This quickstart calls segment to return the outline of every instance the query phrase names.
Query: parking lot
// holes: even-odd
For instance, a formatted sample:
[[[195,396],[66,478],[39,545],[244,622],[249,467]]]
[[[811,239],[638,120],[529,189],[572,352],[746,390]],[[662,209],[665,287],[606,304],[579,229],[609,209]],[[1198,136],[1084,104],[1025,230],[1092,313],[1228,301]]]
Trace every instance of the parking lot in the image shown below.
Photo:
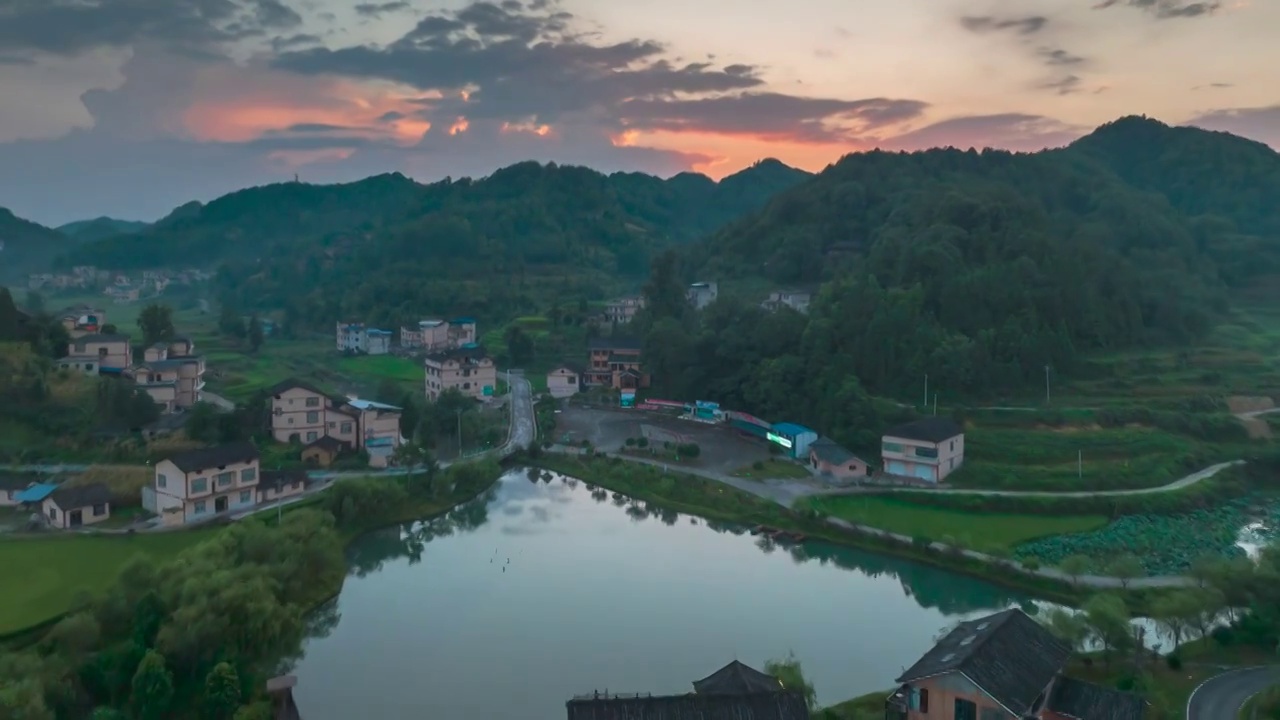
[[[652,442],[659,443],[663,441],[696,443],[700,449],[699,458],[686,463],[690,466],[722,473],[730,473],[756,461],[768,459],[770,454],[765,442],[745,438],[728,428],[636,410],[616,410],[574,407],[564,409],[557,417],[556,443],[577,443],[586,440],[600,450],[612,452],[622,448],[628,438],[639,438],[642,434],[649,434]],[[647,433],[641,427],[648,426]]]

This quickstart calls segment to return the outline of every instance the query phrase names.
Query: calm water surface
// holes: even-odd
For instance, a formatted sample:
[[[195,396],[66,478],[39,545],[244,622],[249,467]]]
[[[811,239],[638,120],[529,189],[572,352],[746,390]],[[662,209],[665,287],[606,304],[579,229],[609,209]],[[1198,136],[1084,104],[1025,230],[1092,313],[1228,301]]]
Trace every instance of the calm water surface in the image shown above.
[[[744,531],[645,506],[557,475],[535,482],[522,470],[509,472],[488,495],[440,520],[397,527],[366,536],[351,548],[351,573],[338,600],[317,618],[318,629],[298,667],[297,697],[307,720],[349,720],[353,718],[460,720],[547,720],[563,718],[566,699],[589,691],[679,693],[735,657],[755,667],[794,650],[823,704],[890,687],[897,674],[929,648],[937,635],[956,621],[1019,604],[1032,609],[1026,598],[978,580],[868,553],[816,543],[776,548]]]

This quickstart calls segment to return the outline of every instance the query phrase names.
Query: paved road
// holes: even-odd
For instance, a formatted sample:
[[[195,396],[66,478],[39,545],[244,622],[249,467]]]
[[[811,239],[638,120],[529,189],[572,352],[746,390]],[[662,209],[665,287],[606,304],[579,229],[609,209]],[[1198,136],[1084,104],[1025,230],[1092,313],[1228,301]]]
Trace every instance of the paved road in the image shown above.
[[[212,404],[221,410],[229,412],[235,410],[235,403],[228,399],[220,395],[206,391],[202,391],[202,399],[206,402]]]
[[[1211,678],[1196,689],[1188,700],[1186,715],[1187,720],[1236,720],[1241,708],[1249,698],[1275,684],[1280,683],[1280,666],[1266,666],[1233,670]]]

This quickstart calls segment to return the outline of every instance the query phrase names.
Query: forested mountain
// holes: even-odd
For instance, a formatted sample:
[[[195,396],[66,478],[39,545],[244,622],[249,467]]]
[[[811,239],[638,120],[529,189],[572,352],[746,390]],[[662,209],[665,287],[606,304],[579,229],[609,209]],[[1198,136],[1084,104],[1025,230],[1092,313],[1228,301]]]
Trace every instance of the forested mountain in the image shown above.
[[[56,231],[17,217],[10,210],[0,207],[0,259],[0,283],[10,282],[24,277],[26,273],[46,269],[54,257],[75,245],[74,241]]]
[[[991,392],[1041,382],[1047,365],[1056,373],[1072,373],[1084,352],[1155,343],[1185,343],[1206,331],[1238,286],[1270,280],[1280,254],[1280,197],[1275,180],[1280,156],[1264,146],[1227,135],[1166,126],[1144,118],[1125,118],[1062,150],[1030,154],[949,150],[851,155],[668,261],[658,263],[649,287],[651,311],[642,314],[636,329],[647,334],[645,353],[661,391],[681,398],[700,393],[770,416],[810,421],[853,443],[852,430],[865,425],[863,389],[895,396],[918,390],[923,375],[949,396],[991,396]],[[745,278],[759,284],[821,286],[807,316],[763,313],[756,297],[736,300],[723,288]],[[722,282],[721,303],[696,316],[678,302],[678,289],[694,278]]]
[[[71,222],[56,228],[57,231],[80,242],[92,242],[119,235],[139,232],[149,227],[149,223],[137,221],[120,220],[103,216],[94,219]]]

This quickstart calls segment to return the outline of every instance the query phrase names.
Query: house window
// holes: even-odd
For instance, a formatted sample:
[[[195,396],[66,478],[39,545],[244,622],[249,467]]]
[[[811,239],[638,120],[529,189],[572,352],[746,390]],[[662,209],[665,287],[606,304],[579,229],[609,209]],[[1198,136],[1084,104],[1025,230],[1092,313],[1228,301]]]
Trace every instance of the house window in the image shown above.
[[[921,688],[918,692],[919,695],[918,700],[919,712],[928,714],[929,708],[929,691],[925,688]]]
[[[103,515],[107,512],[105,504],[95,504],[92,510],[92,514],[95,518]]]
[[[319,422],[319,415],[318,411],[309,411],[306,415],[306,423],[313,424]]]
[[[205,493],[208,489],[208,481],[204,478],[198,478],[191,481],[191,492],[194,494]]]
[[[240,481],[243,483],[247,483],[254,482],[257,478],[257,468],[248,468],[240,471]]]
[[[250,503],[252,496],[252,490],[242,490],[239,495],[239,501],[241,504]]]
[[[938,458],[938,450],[935,448],[915,447],[915,454],[917,457],[934,459]]]
[[[307,397],[305,403],[306,407],[318,407],[320,403],[320,399],[316,397]]]
[[[903,453],[904,449],[902,445],[897,443],[891,443],[885,442],[883,445],[883,452],[890,453]]]
[[[463,383],[462,388],[464,390],[469,390],[470,388],[470,384],[468,381],[467,383]]]
[[[228,486],[232,483],[234,476],[234,472],[225,472],[217,474],[216,478],[216,485],[220,488]]]
[[[353,427],[351,422],[343,422],[340,428],[340,432],[344,434],[349,434],[353,432]]]
[[[950,443],[949,449],[952,451],[956,450],[955,449],[955,442],[953,439]]]
[[[58,514],[56,508],[50,508],[48,512],[50,520],[56,520]]]
[[[971,701],[957,698],[954,702],[954,720],[977,720],[977,709],[976,704]]]
[[[194,506],[193,513],[198,515],[199,514],[204,514],[206,510],[206,501],[201,500],[196,502]]]
[[[315,431],[309,431],[306,435],[306,440],[308,443],[316,441],[318,437],[318,433]]]
[[[167,477],[163,474],[157,474],[157,488],[167,488]]]

